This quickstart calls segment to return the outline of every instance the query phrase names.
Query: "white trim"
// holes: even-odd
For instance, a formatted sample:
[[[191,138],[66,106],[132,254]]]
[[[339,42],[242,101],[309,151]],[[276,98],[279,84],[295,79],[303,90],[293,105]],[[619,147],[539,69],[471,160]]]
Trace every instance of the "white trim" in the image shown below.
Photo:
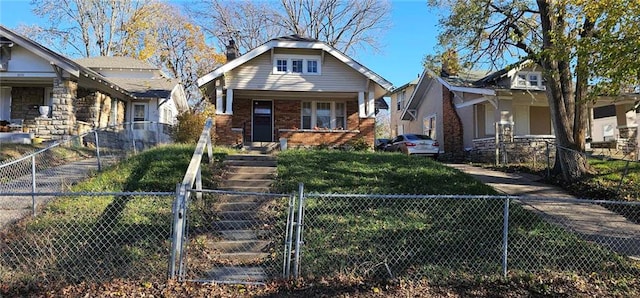
[[[484,97],[482,97],[464,102],[460,104],[456,104],[455,106],[457,110],[458,109],[473,105],[481,103],[486,101],[490,101],[492,99],[482,96]]]
[[[223,105],[223,89],[222,84],[220,80],[217,80],[215,84],[216,84],[215,90],[216,100],[216,115],[220,115],[224,114]]]
[[[348,121],[347,110],[347,101],[318,100],[305,100],[301,101],[300,124],[300,130],[316,130],[313,128],[317,127],[317,108],[318,103],[328,103],[330,111],[330,118],[329,125],[332,126],[327,128],[323,127],[318,127],[321,130],[325,131],[329,130],[342,131],[347,129]],[[303,103],[309,103],[311,108],[310,121],[310,128],[304,128],[303,121]],[[337,116],[336,112],[338,103],[343,104],[343,115],[341,115],[343,119],[343,123],[337,123]]]
[[[271,72],[274,74],[288,74],[311,75],[321,75],[322,69],[320,61],[321,61],[321,55],[296,55],[278,54],[274,54],[272,60],[273,67]],[[293,60],[302,60],[302,72],[293,72]],[[316,66],[317,72],[308,72],[308,62],[314,61],[318,64]],[[277,62],[283,60],[287,62],[286,67],[287,71],[278,71],[278,67]]]
[[[393,85],[389,82],[364,66],[358,63],[346,55],[324,43],[320,42],[300,41],[284,41],[272,40],[270,41],[223,65],[210,73],[205,75],[197,80],[198,88],[206,84],[241,65],[274,48],[310,49],[318,49],[323,50],[368,78],[374,81],[387,91],[391,91]]]
[[[228,115],[233,115],[233,107],[232,109],[233,101],[233,97],[234,99],[233,93],[234,95],[233,89],[229,88],[230,89],[227,89],[226,103],[226,107],[225,114]],[[273,115],[273,110],[272,113]]]
[[[365,103],[365,99],[364,92],[360,91],[359,93],[358,91],[358,98],[359,114],[359,118],[366,118]]]

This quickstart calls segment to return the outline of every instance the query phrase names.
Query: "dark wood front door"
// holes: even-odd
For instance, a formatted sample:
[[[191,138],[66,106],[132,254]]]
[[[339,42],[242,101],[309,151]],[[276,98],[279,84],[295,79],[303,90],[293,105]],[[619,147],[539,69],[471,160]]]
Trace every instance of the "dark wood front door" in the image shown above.
[[[272,101],[253,101],[253,142],[272,142],[272,119],[273,115],[272,110]]]

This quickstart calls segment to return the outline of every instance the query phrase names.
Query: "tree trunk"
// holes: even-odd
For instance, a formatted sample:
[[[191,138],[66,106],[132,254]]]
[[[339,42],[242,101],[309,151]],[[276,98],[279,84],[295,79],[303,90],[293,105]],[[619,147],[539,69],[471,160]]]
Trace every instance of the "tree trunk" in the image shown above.
[[[556,8],[554,1],[538,0],[543,36],[543,53],[539,61],[545,70],[545,78],[547,82],[547,96],[549,103],[551,116],[556,138],[556,161],[555,170],[559,169],[564,181],[576,181],[583,177],[589,169],[584,150],[587,114],[586,103],[583,99],[586,95],[582,80],[586,77],[582,73],[578,73],[577,93],[574,90],[570,67],[571,56],[553,36],[561,36],[565,27],[563,11]],[[582,70],[584,61],[578,61],[578,70]]]

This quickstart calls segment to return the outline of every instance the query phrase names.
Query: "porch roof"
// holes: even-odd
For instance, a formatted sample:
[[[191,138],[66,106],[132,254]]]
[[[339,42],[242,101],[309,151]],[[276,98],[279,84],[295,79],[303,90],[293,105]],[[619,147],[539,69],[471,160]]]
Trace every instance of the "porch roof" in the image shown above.
[[[208,84],[225,73],[232,70],[245,63],[274,48],[307,49],[319,49],[331,55],[373,81],[387,91],[391,91],[393,86],[390,82],[348,56],[323,42],[293,35],[289,36],[279,37],[271,40],[253,49],[241,56],[219,67],[210,73],[205,75],[197,80],[198,88]]]
[[[68,58],[51,50],[44,46],[5,27],[0,24],[0,36],[4,37],[16,44],[39,56],[48,61],[57,72],[59,72],[58,68],[77,78],[84,77],[96,82],[103,88],[114,90],[126,96],[135,98],[136,97],[100,74],[88,68],[83,66]],[[61,76],[60,72],[58,75]]]

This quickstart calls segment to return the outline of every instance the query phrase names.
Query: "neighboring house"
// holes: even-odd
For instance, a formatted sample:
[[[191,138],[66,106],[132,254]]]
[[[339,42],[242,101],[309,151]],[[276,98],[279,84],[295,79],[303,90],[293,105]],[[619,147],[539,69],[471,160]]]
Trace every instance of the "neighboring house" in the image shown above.
[[[470,157],[486,161],[494,161],[496,157],[496,131],[502,155],[506,152],[510,161],[543,161],[547,143],[555,141],[546,89],[539,66],[526,61],[517,64],[513,67],[485,75],[476,72],[449,76],[438,76],[426,69],[416,85],[412,94],[400,111],[392,112],[391,116],[398,115],[398,125],[402,125],[405,133],[420,133],[428,135],[439,141],[442,152],[440,157],[457,160]],[[617,99],[613,114],[617,120],[616,129],[625,146],[630,147],[626,138],[637,139],[637,132],[634,113],[626,112],[634,104],[628,95],[621,99]],[[611,105],[613,99],[600,98],[595,109],[589,108],[600,115],[598,106]]]
[[[95,60],[89,59],[85,61],[91,67],[86,67],[0,25],[0,123],[16,123],[8,126],[15,135],[23,132],[45,140],[55,140],[77,134],[91,127],[104,127],[108,125],[140,120],[160,121],[172,125],[177,111],[188,109],[181,84],[161,78],[157,70],[153,70],[145,63],[122,58],[99,58]],[[93,66],[90,62],[101,61]],[[110,59],[114,65],[109,67]]]
[[[394,89],[390,94],[390,106],[389,110],[390,114],[390,138],[394,138],[396,136],[404,133],[404,124],[401,120],[401,115],[408,101],[420,79],[420,76],[412,81],[399,87]]]
[[[323,42],[294,35],[273,39],[241,56],[237,52],[237,48],[232,40],[227,48],[227,63],[199,79],[198,84],[216,106],[215,126],[216,142],[223,145],[234,145],[246,142],[274,142],[286,140],[290,147],[327,145],[340,146],[351,140],[362,138],[373,148],[375,132],[375,115],[378,108],[385,108],[386,104],[382,98],[391,90],[392,84],[383,78],[339,51]]]

